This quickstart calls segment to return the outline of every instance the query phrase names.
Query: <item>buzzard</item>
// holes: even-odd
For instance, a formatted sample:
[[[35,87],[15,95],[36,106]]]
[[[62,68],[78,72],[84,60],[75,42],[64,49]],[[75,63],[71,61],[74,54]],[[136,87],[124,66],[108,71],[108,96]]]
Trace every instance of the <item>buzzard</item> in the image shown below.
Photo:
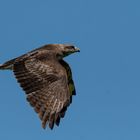
[[[48,44],[27,53],[21,56],[8,61],[1,65],[0,66],[0,70],[12,70],[17,80],[20,84],[21,88],[22,87],[26,94],[27,100],[34,109],[37,114],[38,112],[38,115],[42,122],[42,126],[45,130],[47,123],[51,130],[52,129],[53,129],[55,123],[58,126],[60,122],[60,119],[63,118],[68,107],[71,104],[72,100],[72,95],[76,94],[74,83],[72,79],[72,74],[71,70],[69,66],[63,59],[64,57],[76,52],[79,52],[80,50],[72,45],[62,44]]]

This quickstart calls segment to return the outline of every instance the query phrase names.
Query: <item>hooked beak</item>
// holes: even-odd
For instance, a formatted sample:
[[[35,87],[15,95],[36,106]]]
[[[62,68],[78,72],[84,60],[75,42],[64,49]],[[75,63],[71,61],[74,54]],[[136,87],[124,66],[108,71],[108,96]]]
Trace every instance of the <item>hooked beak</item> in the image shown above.
[[[80,52],[80,49],[76,47],[75,48],[75,52]]]

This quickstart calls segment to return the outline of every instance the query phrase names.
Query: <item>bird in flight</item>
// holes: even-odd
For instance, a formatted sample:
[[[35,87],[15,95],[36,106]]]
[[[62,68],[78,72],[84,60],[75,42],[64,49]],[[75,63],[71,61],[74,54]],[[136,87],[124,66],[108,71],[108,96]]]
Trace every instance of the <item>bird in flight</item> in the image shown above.
[[[62,44],[48,44],[27,53],[21,56],[8,61],[1,65],[0,66],[0,70],[12,70],[17,80],[24,91],[25,91],[27,100],[34,109],[36,113],[38,113],[39,118],[40,118],[42,123],[42,127],[45,129],[47,124],[51,130],[52,129],[53,129],[55,123],[59,127],[60,119],[63,118],[68,107],[72,102],[72,96],[77,94],[76,93],[74,83],[72,77],[72,73],[70,67],[63,59],[64,57],[76,52],[79,52],[80,50],[72,45]]]

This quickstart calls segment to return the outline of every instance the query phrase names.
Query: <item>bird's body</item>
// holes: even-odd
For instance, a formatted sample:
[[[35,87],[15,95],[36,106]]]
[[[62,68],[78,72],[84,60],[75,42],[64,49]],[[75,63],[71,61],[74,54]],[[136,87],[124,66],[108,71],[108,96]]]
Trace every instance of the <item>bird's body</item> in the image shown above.
[[[71,70],[69,66],[62,58],[72,53],[77,52],[80,50],[71,45],[57,44],[50,44],[34,50],[28,53],[16,58],[6,62],[2,65],[0,65],[0,69],[3,70],[10,69],[8,70],[13,70],[15,76],[20,85],[23,89],[27,95],[27,99],[32,107],[34,107],[35,110],[38,114],[42,122],[42,127],[45,128],[47,123],[51,129],[53,128],[54,124],[59,125],[60,119],[61,118],[63,118],[68,107],[72,101],[72,95],[76,94],[73,80],[72,79],[72,75]]]

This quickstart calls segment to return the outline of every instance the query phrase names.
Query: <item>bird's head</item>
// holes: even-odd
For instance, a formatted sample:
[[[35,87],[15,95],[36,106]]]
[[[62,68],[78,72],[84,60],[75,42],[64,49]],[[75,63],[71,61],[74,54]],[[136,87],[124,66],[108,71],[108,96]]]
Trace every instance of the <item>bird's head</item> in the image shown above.
[[[74,46],[75,45],[65,44],[58,44],[58,47],[61,54],[62,52],[63,57],[65,57],[71,54],[76,52],[80,52],[80,49]]]
[[[67,56],[71,54],[76,52],[80,52],[80,49],[74,46],[75,45],[65,44],[49,44],[45,45],[40,48],[36,49],[37,50],[41,50],[39,49],[44,50],[49,50],[50,55],[51,54],[54,54],[58,59],[62,59]]]
[[[57,56],[57,58],[62,59],[62,58],[67,56],[71,54],[76,52],[80,52],[80,49],[72,45],[68,44],[49,44],[44,46],[40,49],[43,49],[48,50]]]

